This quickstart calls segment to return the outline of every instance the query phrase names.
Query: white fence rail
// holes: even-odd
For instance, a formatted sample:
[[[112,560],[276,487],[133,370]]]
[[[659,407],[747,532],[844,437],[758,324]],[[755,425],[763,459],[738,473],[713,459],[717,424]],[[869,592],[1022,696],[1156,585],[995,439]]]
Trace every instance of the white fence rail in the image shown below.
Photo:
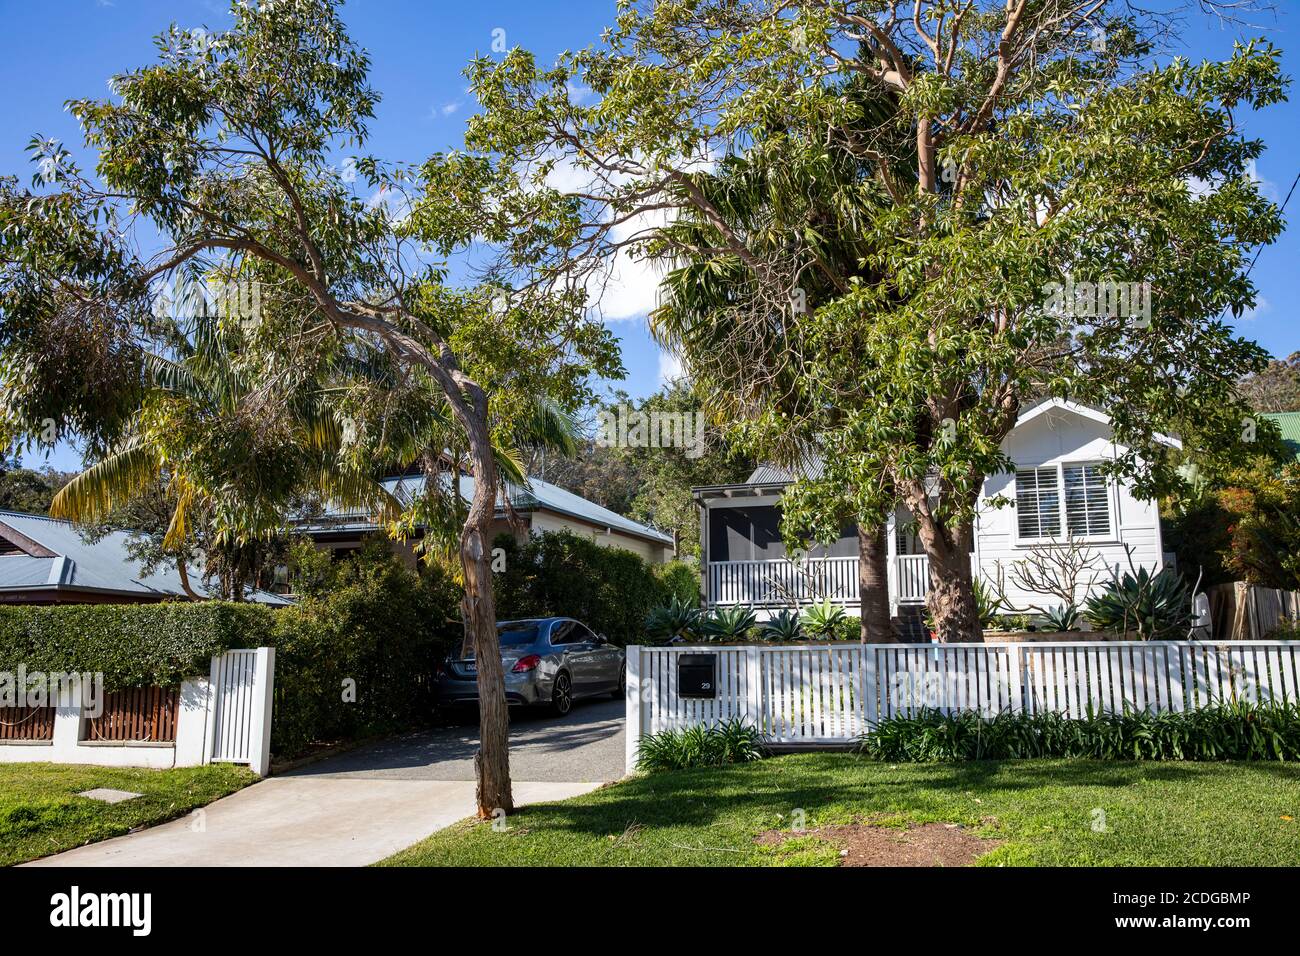
[[[838,602],[856,601],[858,597],[858,557],[838,557],[834,558],[810,558],[800,563],[785,559],[709,562],[708,596],[711,603],[723,605],[758,605],[773,604],[787,606],[826,599]]]
[[[896,571],[897,583],[896,600],[900,603],[923,603],[928,592],[929,584],[928,557],[922,553],[921,555],[899,555],[896,559]]]
[[[737,718],[758,727],[774,744],[830,745],[851,742],[887,716],[913,715],[923,710],[1039,713],[1051,710],[1076,719],[1090,712],[1180,711],[1225,701],[1295,701],[1300,698],[1300,642],[1259,641],[1217,645],[1191,642],[1087,642],[978,645],[831,645],[657,648],[632,646],[627,649],[627,767],[634,769],[641,735]],[[678,690],[678,658],[684,654],[715,655],[716,696],[708,700],[683,697]]]

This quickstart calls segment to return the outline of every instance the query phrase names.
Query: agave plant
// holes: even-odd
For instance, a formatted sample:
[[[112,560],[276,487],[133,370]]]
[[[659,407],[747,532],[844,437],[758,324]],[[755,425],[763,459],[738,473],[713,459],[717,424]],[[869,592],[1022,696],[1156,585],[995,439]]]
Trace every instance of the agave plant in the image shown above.
[[[806,609],[802,621],[802,627],[807,633],[824,640],[834,640],[839,636],[845,617],[845,610],[827,599]]]
[[[983,579],[976,577],[972,583],[973,593],[980,622],[982,628],[992,628],[999,620],[1000,603],[993,591]]]
[[[797,613],[788,609],[784,609],[769,619],[763,626],[762,635],[765,640],[780,642],[793,642],[801,640],[805,637],[802,623]]]
[[[1064,632],[1076,630],[1081,617],[1079,608],[1074,604],[1064,604],[1046,611],[1043,615],[1048,628],[1055,631]]]
[[[652,609],[645,622],[646,631],[649,638],[658,643],[687,642],[697,640],[700,636],[701,615],[699,609],[675,596],[670,599],[668,604]]]
[[[1173,640],[1185,638],[1190,631],[1193,617],[1191,591],[1180,574],[1166,570],[1153,574],[1148,568],[1138,568],[1111,580],[1101,592],[1088,601],[1085,614],[1093,628],[1136,634],[1139,640]]]
[[[755,613],[752,609],[740,606],[717,609],[703,618],[701,626],[702,635],[706,641],[721,643],[733,642],[745,640],[757,622]]]

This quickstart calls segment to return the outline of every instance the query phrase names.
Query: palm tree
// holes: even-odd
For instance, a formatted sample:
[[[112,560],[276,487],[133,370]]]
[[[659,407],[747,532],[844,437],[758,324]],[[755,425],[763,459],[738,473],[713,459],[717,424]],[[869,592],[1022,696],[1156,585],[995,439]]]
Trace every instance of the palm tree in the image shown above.
[[[116,508],[160,489],[171,513],[160,547],[173,558],[187,595],[199,598],[189,582],[189,560],[201,551],[208,572],[217,574],[220,594],[238,600],[267,543],[285,532],[287,513],[302,500],[372,515],[399,537],[421,527],[421,550],[456,570],[455,550],[465,506],[452,479],[467,470],[456,424],[441,393],[423,383],[400,380],[382,351],[342,354],[317,377],[306,377],[285,390],[283,381],[267,381],[254,358],[242,353],[243,336],[203,317],[176,337],[175,356],[145,355],[146,393],[126,438],[117,449],[70,481],[55,497],[50,514],[80,523],[103,522]],[[493,443],[499,481],[526,484],[521,448],[540,445],[570,456],[578,451],[577,423],[552,402],[537,398],[512,432]],[[421,461],[428,479],[419,501],[399,501],[379,480],[386,470],[407,465]]]
[[[866,226],[866,209],[887,205],[906,172],[863,163],[855,147],[799,142],[793,134],[767,137],[744,154],[724,157],[715,170],[698,172],[691,181],[718,214],[707,218],[686,203],[680,217],[659,231],[648,247],[649,254],[671,267],[660,286],[661,304],[650,316],[653,335],[686,360],[700,395],[715,419],[750,424],[778,421],[783,427],[754,428],[766,457],[795,471],[820,450],[817,436],[835,425],[834,395],[838,382],[824,380],[810,388],[808,366],[818,346],[806,341],[800,317],[861,283],[874,284],[875,277],[863,264],[870,260],[872,236]],[[863,640],[875,643],[896,640],[889,616],[886,544],[880,506],[894,498],[890,488],[845,489],[842,508],[857,521],[859,544],[859,583]],[[890,135],[896,104],[856,82],[844,87],[845,100],[856,105],[863,136]],[[727,223],[729,236],[718,229],[718,220]]]
[[[241,599],[244,581],[263,545],[284,531],[286,511],[295,498],[309,494],[395,519],[399,503],[366,471],[340,455],[345,428],[325,392],[305,382],[281,394],[239,355],[240,335],[223,330],[218,320],[203,316],[176,337],[173,356],[144,355],[145,394],[124,440],[110,453],[67,483],[55,496],[49,513],[81,524],[104,521],[116,509],[156,489],[164,495],[171,513],[160,547],[174,559],[187,595],[198,598],[189,581],[188,564],[197,549],[204,552],[209,572],[216,571],[222,596]]]

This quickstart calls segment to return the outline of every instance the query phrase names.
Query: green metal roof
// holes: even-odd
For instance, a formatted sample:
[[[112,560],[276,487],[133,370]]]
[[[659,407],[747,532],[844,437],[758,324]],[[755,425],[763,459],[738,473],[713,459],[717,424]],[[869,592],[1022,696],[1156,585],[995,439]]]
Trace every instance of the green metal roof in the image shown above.
[[[1284,442],[1296,458],[1300,461],[1300,412],[1285,412],[1281,413],[1265,413],[1262,417],[1277,422]]]

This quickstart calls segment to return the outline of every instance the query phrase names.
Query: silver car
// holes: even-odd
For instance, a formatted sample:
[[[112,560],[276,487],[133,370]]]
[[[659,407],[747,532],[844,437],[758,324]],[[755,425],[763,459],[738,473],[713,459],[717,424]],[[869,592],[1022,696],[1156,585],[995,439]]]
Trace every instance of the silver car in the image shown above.
[[[504,672],[507,701],[512,705],[548,705],[559,715],[568,714],[575,699],[605,695],[621,698],[626,690],[625,652],[574,619],[554,617],[503,622],[497,624]],[[438,669],[435,686],[439,703],[445,705],[474,703],[478,701],[477,665],[472,655],[466,658],[449,659]]]

